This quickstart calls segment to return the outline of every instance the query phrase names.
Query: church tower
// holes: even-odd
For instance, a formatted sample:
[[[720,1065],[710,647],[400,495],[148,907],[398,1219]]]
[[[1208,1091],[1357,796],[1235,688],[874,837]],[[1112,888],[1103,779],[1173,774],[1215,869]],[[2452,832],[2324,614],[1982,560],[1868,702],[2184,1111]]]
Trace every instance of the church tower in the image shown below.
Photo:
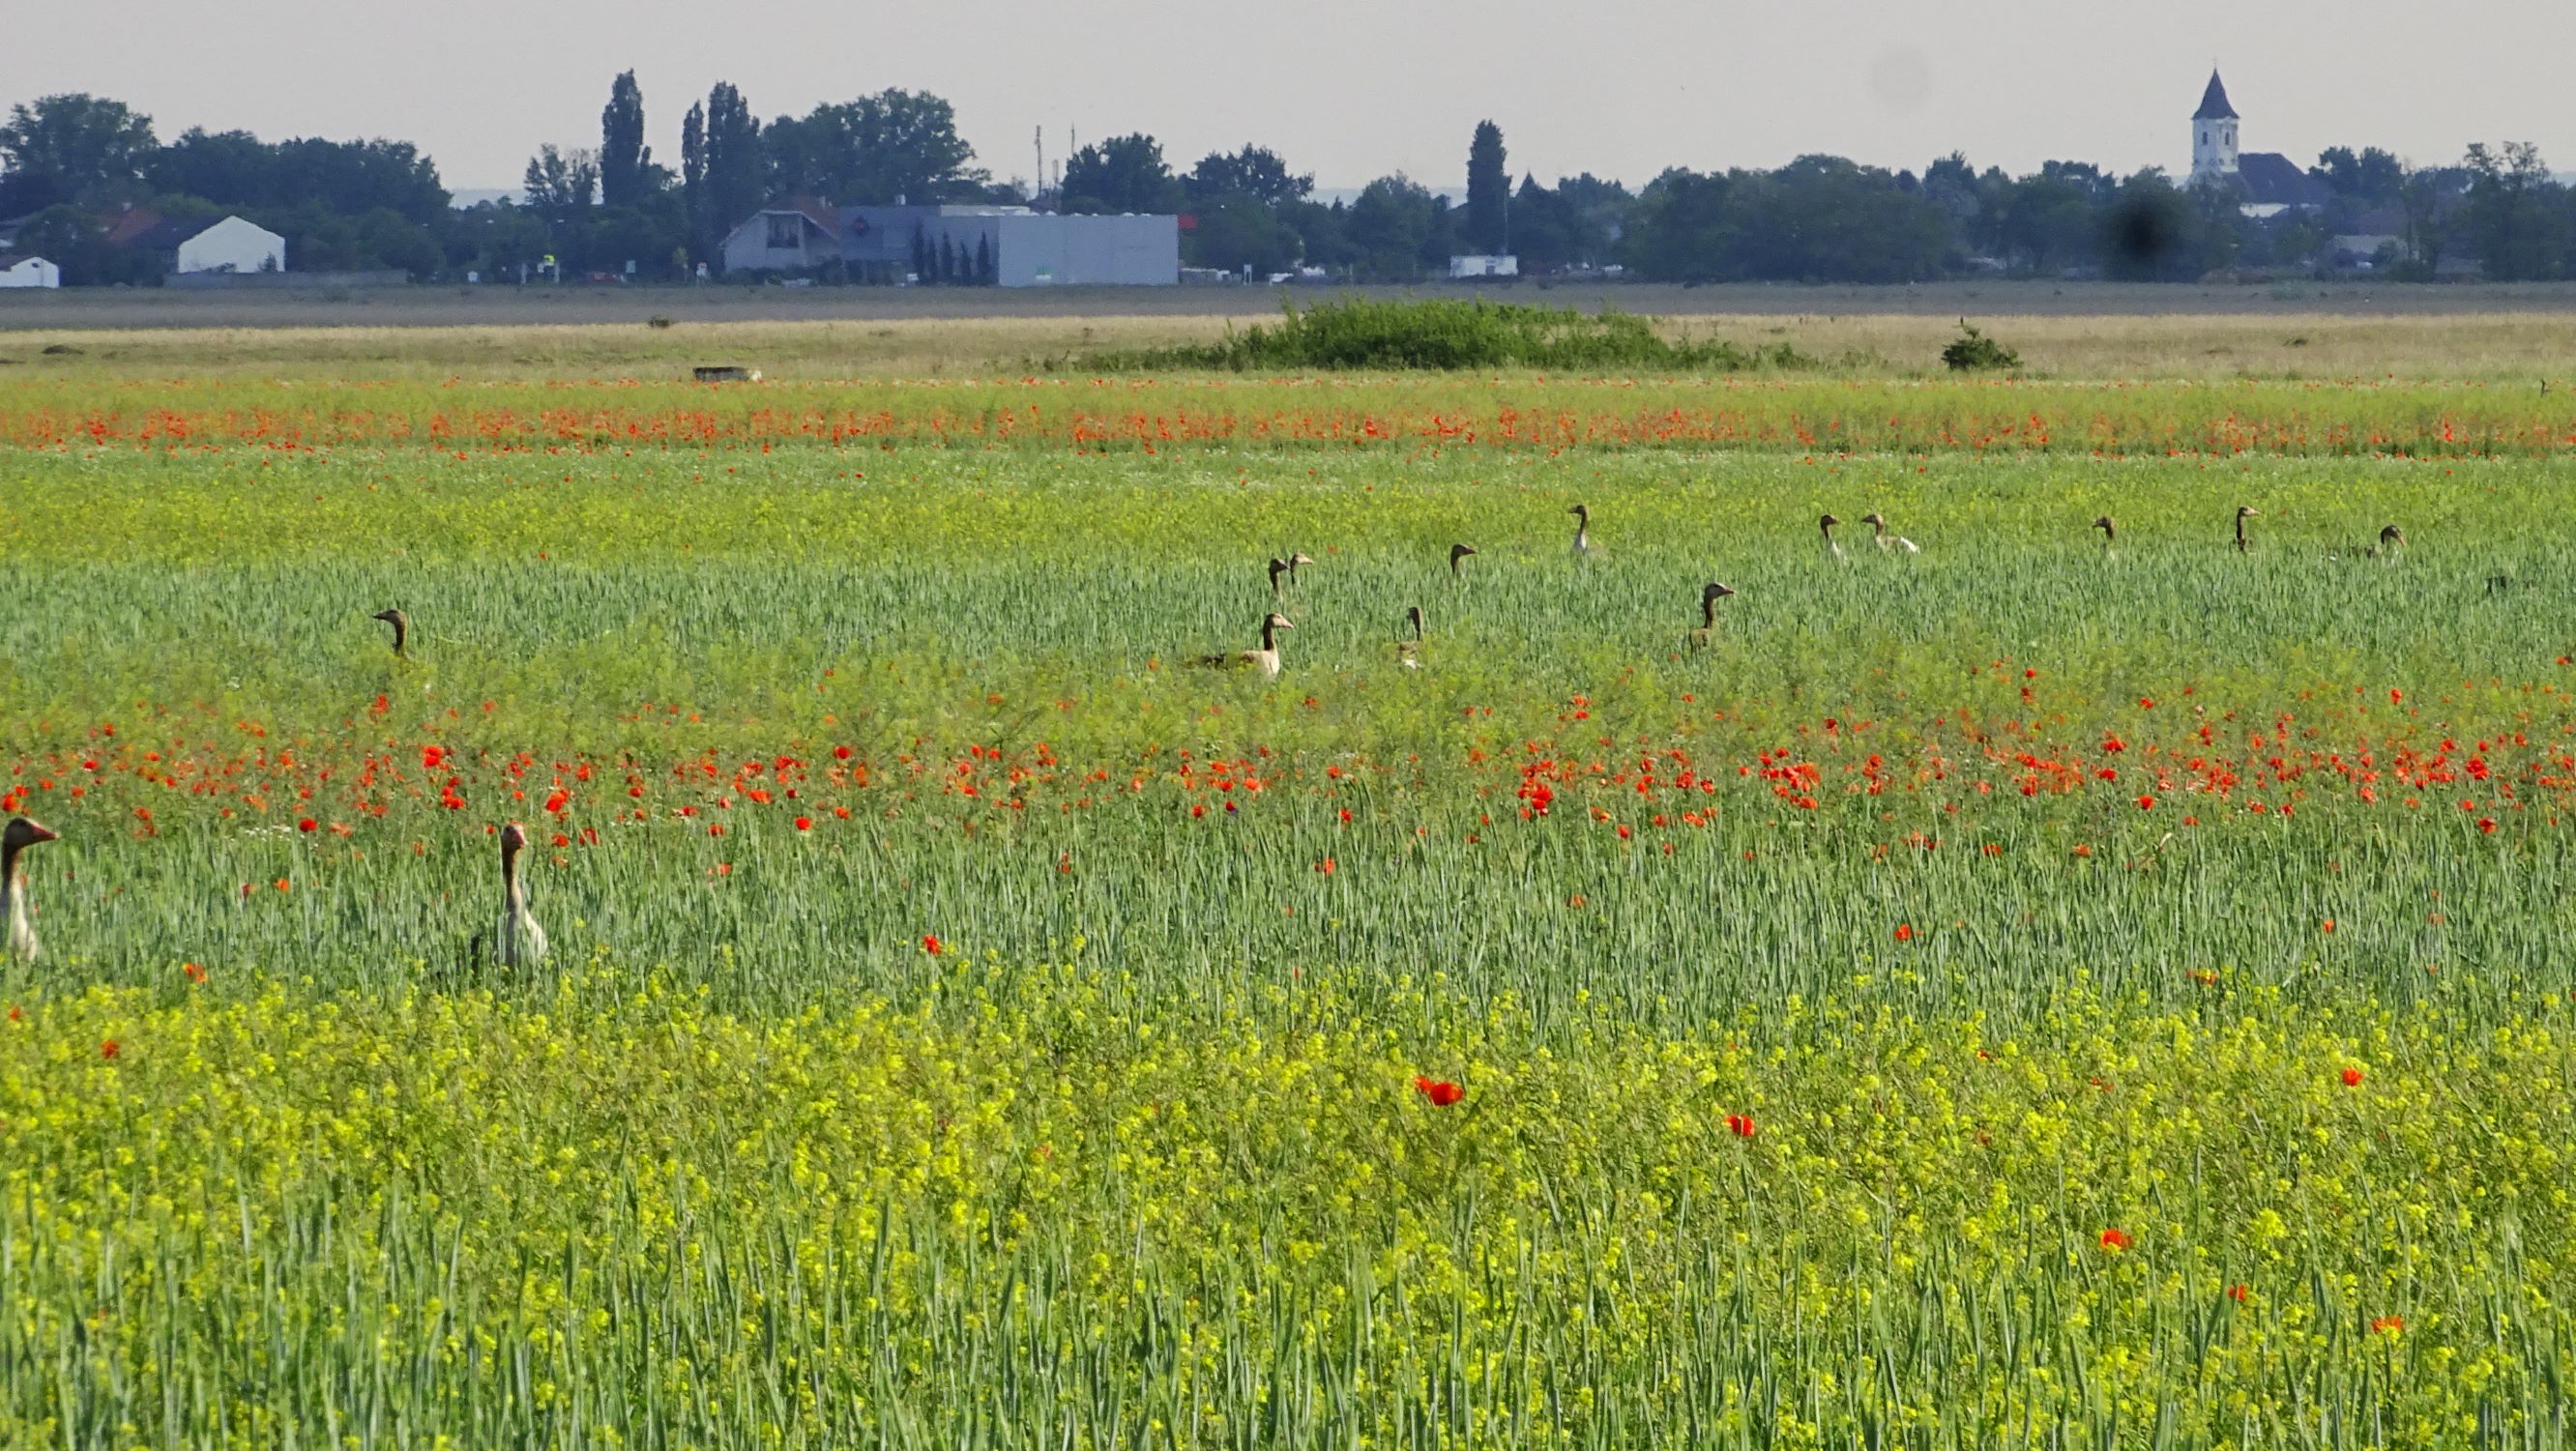
[[[2209,180],[2234,176],[2239,170],[2239,118],[2228,99],[2219,75],[2214,68],[2205,93],[2192,119],[2193,137],[2192,164],[2189,181],[2194,186]]]

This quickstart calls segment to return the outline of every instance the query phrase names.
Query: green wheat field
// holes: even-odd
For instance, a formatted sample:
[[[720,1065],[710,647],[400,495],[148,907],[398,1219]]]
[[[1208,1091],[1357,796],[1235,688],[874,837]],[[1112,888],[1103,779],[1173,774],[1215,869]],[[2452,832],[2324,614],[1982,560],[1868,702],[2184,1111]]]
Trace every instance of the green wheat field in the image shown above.
[[[0,379],[0,812],[42,822],[15,905],[40,951],[0,969],[0,1445],[37,1447],[2565,1447],[2576,1359],[2576,667],[2576,402],[2524,381],[1477,377],[818,379],[717,388],[603,378],[263,375],[70,366]],[[515,821],[544,959],[499,951],[500,827]],[[1279,671],[1210,669],[1280,613]]]

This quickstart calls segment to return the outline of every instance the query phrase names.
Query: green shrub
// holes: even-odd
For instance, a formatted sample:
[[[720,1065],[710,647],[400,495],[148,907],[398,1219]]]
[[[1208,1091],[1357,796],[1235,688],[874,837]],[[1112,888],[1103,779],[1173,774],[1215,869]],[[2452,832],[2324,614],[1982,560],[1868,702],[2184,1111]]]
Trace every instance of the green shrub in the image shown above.
[[[2017,351],[1983,335],[1981,330],[1961,319],[1961,335],[1942,349],[1942,360],[1954,371],[2017,369],[2022,364]]]
[[[1299,308],[1289,303],[1279,323],[1228,331],[1218,342],[1103,354],[1082,360],[1088,367],[1117,370],[1196,368],[1254,370],[1448,370],[1514,367],[1562,369],[1661,369],[1731,373],[1759,367],[1812,368],[1820,364],[1784,342],[1748,350],[1722,340],[1672,342],[1658,335],[1644,318],[1627,314],[1457,300],[1390,302],[1343,300]]]

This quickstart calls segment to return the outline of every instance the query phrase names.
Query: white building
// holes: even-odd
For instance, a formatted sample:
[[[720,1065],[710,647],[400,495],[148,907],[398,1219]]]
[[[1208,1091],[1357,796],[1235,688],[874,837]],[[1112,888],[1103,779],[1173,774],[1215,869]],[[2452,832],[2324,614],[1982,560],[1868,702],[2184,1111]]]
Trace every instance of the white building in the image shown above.
[[[1449,259],[1448,276],[1452,279],[1518,277],[1517,255],[1470,254],[1466,255],[1454,255]]]
[[[721,245],[726,272],[747,275],[831,272],[851,282],[897,283],[904,281],[1009,287],[1129,285],[1173,285],[1179,280],[1178,217],[1169,214],[1057,215],[1016,207],[966,204],[835,207],[809,196],[777,201],[735,227]]]
[[[43,258],[25,254],[0,252],[0,289],[19,288],[60,288],[59,266]]]
[[[2194,185],[2236,175],[2239,169],[2239,116],[2230,103],[2218,73],[2214,68],[2199,107],[2192,117],[2193,137],[2192,164],[2188,181]]]
[[[2240,152],[2240,118],[2230,102],[2218,72],[2214,69],[2198,108],[2192,118],[2192,165],[2187,184],[2193,187],[2216,185],[2237,192],[2242,215],[2266,219],[2291,210],[2316,210],[2331,201],[2331,191],[2286,156],[2276,153]]]
[[[180,242],[176,248],[176,271],[183,273],[238,273],[281,272],[286,270],[284,238],[237,216],[227,216]]]

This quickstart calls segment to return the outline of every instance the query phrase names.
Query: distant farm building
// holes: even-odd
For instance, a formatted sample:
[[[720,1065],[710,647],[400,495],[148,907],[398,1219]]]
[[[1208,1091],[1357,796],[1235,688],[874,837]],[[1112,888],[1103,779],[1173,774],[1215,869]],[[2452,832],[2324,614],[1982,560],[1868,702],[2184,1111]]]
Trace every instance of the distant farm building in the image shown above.
[[[0,289],[60,288],[60,267],[45,258],[20,253],[0,252]]]
[[[285,239],[236,215],[212,222],[161,219],[139,227],[135,225],[141,208],[121,215],[107,232],[110,243],[160,255],[164,274],[239,274],[283,272],[286,268]]]
[[[1447,275],[1452,279],[1485,278],[1511,278],[1520,275],[1516,255],[1471,254],[1450,256]]]
[[[1169,215],[1058,215],[1017,207],[977,205],[833,206],[802,196],[775,202],[733,228],[720,248],[727,273],[823,275],[860,283],[936,282],[1009,287],[1176,284],[1180,277],[1177,216]]]

